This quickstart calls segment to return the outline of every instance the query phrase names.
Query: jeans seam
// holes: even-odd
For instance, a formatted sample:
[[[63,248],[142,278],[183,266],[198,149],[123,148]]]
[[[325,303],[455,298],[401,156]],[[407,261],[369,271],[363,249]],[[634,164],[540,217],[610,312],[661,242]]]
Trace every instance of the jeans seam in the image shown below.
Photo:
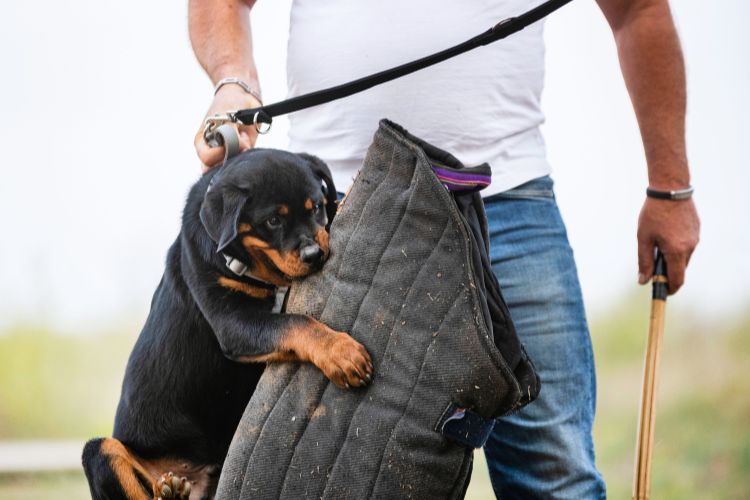
[[[498,194],[501,196],[536,196],[550,198],[554,196],[553,190],[549,189],[542,190],[512,190]]]
[[[508,199],[528,199],[551,200],[555,198],[554,191],[550,189],[551,190],[512,190],[495,194],[484,199],[485,202],[491,202],[495,200]]]

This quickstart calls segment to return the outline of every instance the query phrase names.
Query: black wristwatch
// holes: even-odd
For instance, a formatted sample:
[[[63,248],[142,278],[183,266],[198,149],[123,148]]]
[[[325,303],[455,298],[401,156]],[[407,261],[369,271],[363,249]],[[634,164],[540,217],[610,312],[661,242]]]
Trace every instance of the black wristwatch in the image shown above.
[[[649,197],[659,199],[675,201],[685,200],[691,198],[694,191],[694,187],[690,186],[687,188],[679,190],[665,191],[660,191],[649,188],[646,189],[646,195]]]

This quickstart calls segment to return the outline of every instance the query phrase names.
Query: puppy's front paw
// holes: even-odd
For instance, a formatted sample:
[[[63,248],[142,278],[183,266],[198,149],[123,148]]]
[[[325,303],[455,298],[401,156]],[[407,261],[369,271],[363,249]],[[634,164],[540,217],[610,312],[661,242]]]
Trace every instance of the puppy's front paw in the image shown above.
[[[162,475],[154,486],[154,499],[167,499],[188,500],[190,496],[191,485],[186,477],[177,477],[171,471]]]
[[[371,358],[365,347],[345,333],[337,332],[332,332],[332,338],[328,341],[319,357],[319,361],[315,363],[329,380],[339,387],[344,388],[365,386],[372,380],[373,372],[373,367]]]

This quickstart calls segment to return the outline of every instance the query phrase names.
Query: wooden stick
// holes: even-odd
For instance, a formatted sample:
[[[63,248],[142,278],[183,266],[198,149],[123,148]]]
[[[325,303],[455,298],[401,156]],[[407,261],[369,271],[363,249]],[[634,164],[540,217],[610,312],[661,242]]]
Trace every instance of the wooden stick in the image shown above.
[[[664,326],[667,290],[666,270],[662,254],[657,251],[656,262],[656,268],[653,280],[653,294],[649,333],[645,355],[642,393],[640,403],[635,463],[633,494],[633,500],[646,500],[650,498],[651,469],[651,463],[654,441],[655,417],[655,401],[658,384],[658,377],[660,353]]]

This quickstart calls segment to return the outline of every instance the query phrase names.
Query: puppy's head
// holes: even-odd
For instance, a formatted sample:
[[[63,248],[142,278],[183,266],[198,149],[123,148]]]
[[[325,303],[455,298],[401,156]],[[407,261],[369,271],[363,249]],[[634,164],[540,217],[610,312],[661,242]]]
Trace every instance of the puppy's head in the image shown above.
[[[209,235],[216,244],[218,252],[226,252],[251,265],[251,272],[260,279],[279,285],[288,284],[291,280],[305,276],[320,267],[328,256],[329,250],[327,229],[335,214],[337,196],[329,168],[320,160],[310,155],[267,149],[255,149],[244,152],[231,160],[215,174],[200,210],[200,218]]]

